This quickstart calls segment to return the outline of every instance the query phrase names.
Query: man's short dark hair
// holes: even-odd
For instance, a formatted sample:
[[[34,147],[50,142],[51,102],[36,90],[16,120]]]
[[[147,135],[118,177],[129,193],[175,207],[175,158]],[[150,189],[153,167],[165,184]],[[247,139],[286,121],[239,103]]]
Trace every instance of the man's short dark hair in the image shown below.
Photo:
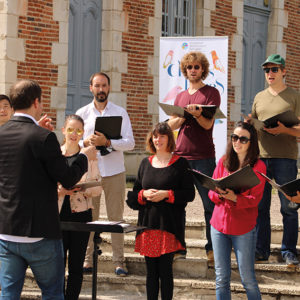
[[[32,80],[20,80],[13,85],[10,90],[10,97],[13,109],[16,111],[17,110],[27,109],[31,107],[37,97],[40,103],[41,101],[41,96],[42,92],[41,88],[37,82]]]
[[[10,106],[11,108],[12,106],[11,102],[8,96],[3,94],[0,94],[0,101],[5,100],[7,100]]]
[[[107,78],[108,84],[110,87],[110,78],[106,73],[102,72],[98,72],[93,74],[92,74],[90,78],[90,85],[93,85],[93,81],[94,77],[99,76],[103,76]]]

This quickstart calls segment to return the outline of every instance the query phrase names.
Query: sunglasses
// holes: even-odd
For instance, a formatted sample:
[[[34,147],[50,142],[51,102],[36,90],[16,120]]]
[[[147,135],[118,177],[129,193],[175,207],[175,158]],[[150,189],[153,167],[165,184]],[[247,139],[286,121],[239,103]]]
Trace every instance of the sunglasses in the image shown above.
[[[248,137],[244,136],[239,136],[235,134],[232,134],[231,137],[231,141],[233,142],[237,142],[239,139],[241,144],[246,144],[251,140]]]
[[[79,136],[83,134],[83,130],[79,129],[67,128],[67,130],[66,130],[68,134],[73,134],[75,131],[78,136]]]
[[[188,65],[187,68],[188,70],[192,70],[194,67],[195,70],[199,70],[201,68],[199,67],[201,66],[197,65],[192,66],[194,65]]]
[[[263,68],[263,69],[265,73],[270,73],[268,72],[272,71],[272,73],[277,73],[280,68],[278,67],[266,67],[268,68]]]

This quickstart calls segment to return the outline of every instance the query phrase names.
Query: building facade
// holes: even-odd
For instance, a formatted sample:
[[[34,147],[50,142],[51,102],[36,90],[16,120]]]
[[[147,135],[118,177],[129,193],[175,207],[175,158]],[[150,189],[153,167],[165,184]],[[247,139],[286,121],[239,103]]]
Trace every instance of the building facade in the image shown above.
[[[256,92],[264,88],[264,77],[259,65],[270,53],[278,53],[286,57],[287,69],[286,83],[299,91],[300,75],[299,61],[300,57],[299,38],[300,0],[0,0],[0,93],[8,93],[10,87],[17,79],[28,78],[36,80],[42,85],[44,110],[53,120],[58,132],[63,124],[66,112],[70,113],[92,100],[88,87],[90,74],[100,70],[109,74],[111,78],[111,87],[110,100],[127,109],[132,123],[136,144],[135,149],[126,154],[127,173],[134,176],[138,164],[145,152],[144,142],[147,132],[158,120],[158,83],[159,41],[161,36],[178,36],[182,35],[199,36],[229,36],[228,77],[228,130],[230,131],[236,121],[240,120],[242,112],[248,113]]]

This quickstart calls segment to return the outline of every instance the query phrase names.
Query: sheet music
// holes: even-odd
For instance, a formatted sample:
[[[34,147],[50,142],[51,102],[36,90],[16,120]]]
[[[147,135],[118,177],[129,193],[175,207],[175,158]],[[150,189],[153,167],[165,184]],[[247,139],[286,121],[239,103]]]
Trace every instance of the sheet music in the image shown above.
[[[99,220],[97,221],[88,222],[85,224],[89,224],[104,225],[116,225],[122,223],[122,221],[109,221],[103,220],[99,221]]]

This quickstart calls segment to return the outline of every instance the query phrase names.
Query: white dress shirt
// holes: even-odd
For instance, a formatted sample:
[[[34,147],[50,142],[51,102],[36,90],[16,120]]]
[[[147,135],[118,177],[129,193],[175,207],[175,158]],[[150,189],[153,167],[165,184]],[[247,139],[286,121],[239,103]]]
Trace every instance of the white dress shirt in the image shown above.
[[[116,175],[121,173],[125,171],[123,151],[128,151],[133,149],[135,145],[132,129],[131,123],[128,115],[125,109],[113,103],[108,101],[106,106],[102,114],[97,110],[94,104],[94,100],[91,103],[79,109],[76,113],[77,115],[81,116],[84,121],[84,132],[83,139],[84,139],[93,134],[95,129],[95,121],[97,117],[108,116],[122,116],[121,139],[111,139],[111,145],[114,150],[116,150],[102,157],[99,150],[97,154],[98,160],[98,166],[101,176],[104,177]]]

